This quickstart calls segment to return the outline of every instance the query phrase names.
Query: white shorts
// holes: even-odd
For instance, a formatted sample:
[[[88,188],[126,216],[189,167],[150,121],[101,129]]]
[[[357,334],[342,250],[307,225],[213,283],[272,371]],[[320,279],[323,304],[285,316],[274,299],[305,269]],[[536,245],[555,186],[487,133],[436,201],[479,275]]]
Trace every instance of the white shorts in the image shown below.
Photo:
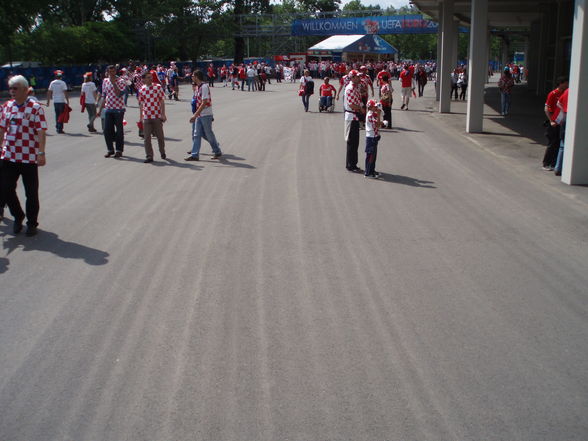
[[[412,88],[410,87],[402,87],[401,92],[402,97],[408,97],[410,98],[412,90]]]

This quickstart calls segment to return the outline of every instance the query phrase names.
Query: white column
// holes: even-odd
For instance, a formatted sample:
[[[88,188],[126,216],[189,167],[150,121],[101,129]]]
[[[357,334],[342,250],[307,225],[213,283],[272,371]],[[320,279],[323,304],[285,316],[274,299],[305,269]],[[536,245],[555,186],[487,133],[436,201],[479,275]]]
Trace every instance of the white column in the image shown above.
[[[573,185],[588,185],[588,124],[586,124],[586,116],[588,112],[588,85],[586,81],[588,77],[588,0],[576,0],[575,5],[572,44],[571,52],[570,83],[564,157],[562,175],[562,182]]]
[[[441,38],[442,42],[441,53],[441,62],[437,70],[437,75],[440,83],[439,113],[449,113],[451,109],[451,99],[450,95],[451,89],[451,82],[450,73],[452,69],[451,65],[451,61],[453,50],[453,42],[456,37],[454,33],[455,28],[453,19],[454,11],[454,0],[444,0],[442,8]]]
[[[458,57],[458,42],[459,34],[458,36],[459,23],[456,19],[453,22],[453,37],[454,37],[452,46],[451,63],[451,71],[453,71],[457,65]]]
[[[469,133],[479,133],[483,131],[484,85],[485,87],[488,66],[487,53],[487,22],[488,0],[472,0],[470,39],[470,47],[469,51],[470,55],[468,72],[469,78],[466,124],[466,131]]]
[[[440,97],[440,83],[439,70],[441,61],[442,33],[441,31],[442,27],[441,22],[442,24],[442,13],[443,3],[439,3],[438,8],[439,24],[437,36],[437,52],[436,56],[437,70],[435,85],[436,93],[436,101],[439,101]]]

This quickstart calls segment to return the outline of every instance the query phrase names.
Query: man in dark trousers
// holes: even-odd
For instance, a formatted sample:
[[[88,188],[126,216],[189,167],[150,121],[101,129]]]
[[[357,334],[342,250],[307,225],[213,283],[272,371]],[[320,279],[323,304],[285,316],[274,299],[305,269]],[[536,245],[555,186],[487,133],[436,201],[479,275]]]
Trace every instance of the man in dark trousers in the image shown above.
[[[0,167],[2,168],[0,189],[14,219],[13,231],[16,235],[22,231],[25,214],[21,207],[16,190],[18,179],[22,177],[26,198],[27,236],[34,236],[37,232],[39,207],[38,184],[39,186],[38,166],[44,166],[46,162],[45,155],[45,145],[47,125],[43,108],[37,101],[28,97],[29,85],[26,79],[22,75],[12,77],[9,81],[9,91],[12,99],[6,103],[0,117],[1,162]]]
[[[568,88],[568,79],[565,77],[559,77],[557,81],[557,87],[548,94],[546,101],[544,110],[547,120],[545,124],[546,128],[545,134],[548,141],[548,145],[545,151],[543,162],[543,170],[549,171],[553,171],[555,167],[560,145],[560,126],[556,121],[560,111],[559,107],[557,105],[558,100],[566,89]]]
[[[362,105],[360,88],[359,87],[360,80],[359,73],[355,70],[351,70],[348,75],[350,79],[350,83],[346,86],[344,94],[344,111],[345,129],[344,134],[347,145],[346,164],[346,170],[353,172],[359,172],[362,170],[357,167],[358,158],[359,136],[360,129],[359,122],[363,117],[364,109]]]

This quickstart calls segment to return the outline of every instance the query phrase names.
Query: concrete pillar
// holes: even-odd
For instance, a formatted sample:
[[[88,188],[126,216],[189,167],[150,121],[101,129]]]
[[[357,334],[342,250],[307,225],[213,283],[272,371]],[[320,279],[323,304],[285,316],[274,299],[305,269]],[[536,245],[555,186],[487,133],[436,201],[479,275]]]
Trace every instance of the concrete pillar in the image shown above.
[[[588,76],[588,0],[576,0],[575,5],[571,55],[570,82],[564,158],[562,174],[562,182],[573,185],[588,185],[588,126],[585,121],[588,113],[588,84],[586,80]]]
[[[483,131],[484,88],[486,81],[488,63],[486,46],[487,32],[487,27],[488,0],[472,0],[471,19],[470,42],[469,79],[469,96],[467,104],[466,129],[467,133],[479,133]]]
[[[454,41],[453,39],[451,58],[451,71],[453,71],[457,65],[458,59],[458,44],[459,32],[458,34],[459,26],[459,22],[454,20],[453,24],[454,28],[453,31]]]
[[[440,97],[440,83],[439,70],[441,59],[441,50],[442,40],[441,36],[442,36],[441,30],[442,24],[442,10],[443,4],[439,2],[438,7],[439,24],[437,36],[437,52],[436,56],[437,70],[437,74],[435,83],[436,95],[436,101],[439,101]]]
[[[453,50],[453,42],[456,37],[454,34],[455,27],[453,18],[454,12],[454,0],[444,0],[442,6],[441,35],[441,61],[437,74],[440,85],[439,113],[449,113],[451,109],[451,82],[450,73],[452,70],[451,61]]]

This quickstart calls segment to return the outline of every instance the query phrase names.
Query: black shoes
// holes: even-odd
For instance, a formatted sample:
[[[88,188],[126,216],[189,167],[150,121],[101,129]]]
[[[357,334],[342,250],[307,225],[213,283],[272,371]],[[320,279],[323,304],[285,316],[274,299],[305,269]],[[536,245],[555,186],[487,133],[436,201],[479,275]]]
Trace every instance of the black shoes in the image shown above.
[[[25,218],[25,216],[20,217],[22,218],[15,218],[14,222],[13,229],[14,234],[18,234],[22,231],[23,227],[23,222]]]
[[[148,157],[142,162],[147,163],[151,163],[153,162],[153,158],[149,157]]]
[[[161,154],[161,159],[164,160],[167,158],[166,154],[164,153],[165,154]]]
[[[193,156],[191,155],[185,158],[183,159],[186,161],[199,161],[199,156]]]
[[[212,154],[214,155],[210,158],[213,159],[217,159],[221,158],[222,154],[223,153],[219,153],[217,154]]]
[[[115,151],[114,158],[119,158],[123,156],[122,153],[123,152],[118,151],[116,153]]]
[[[106,152],[108,153],[103,157],[108,158],[114,155],[116,153],[112,152],[108,151],[110,152]]]
[[[25,234],[27,237],[31,237],[36,235],[38,231],[36,226],[28,226]]]

